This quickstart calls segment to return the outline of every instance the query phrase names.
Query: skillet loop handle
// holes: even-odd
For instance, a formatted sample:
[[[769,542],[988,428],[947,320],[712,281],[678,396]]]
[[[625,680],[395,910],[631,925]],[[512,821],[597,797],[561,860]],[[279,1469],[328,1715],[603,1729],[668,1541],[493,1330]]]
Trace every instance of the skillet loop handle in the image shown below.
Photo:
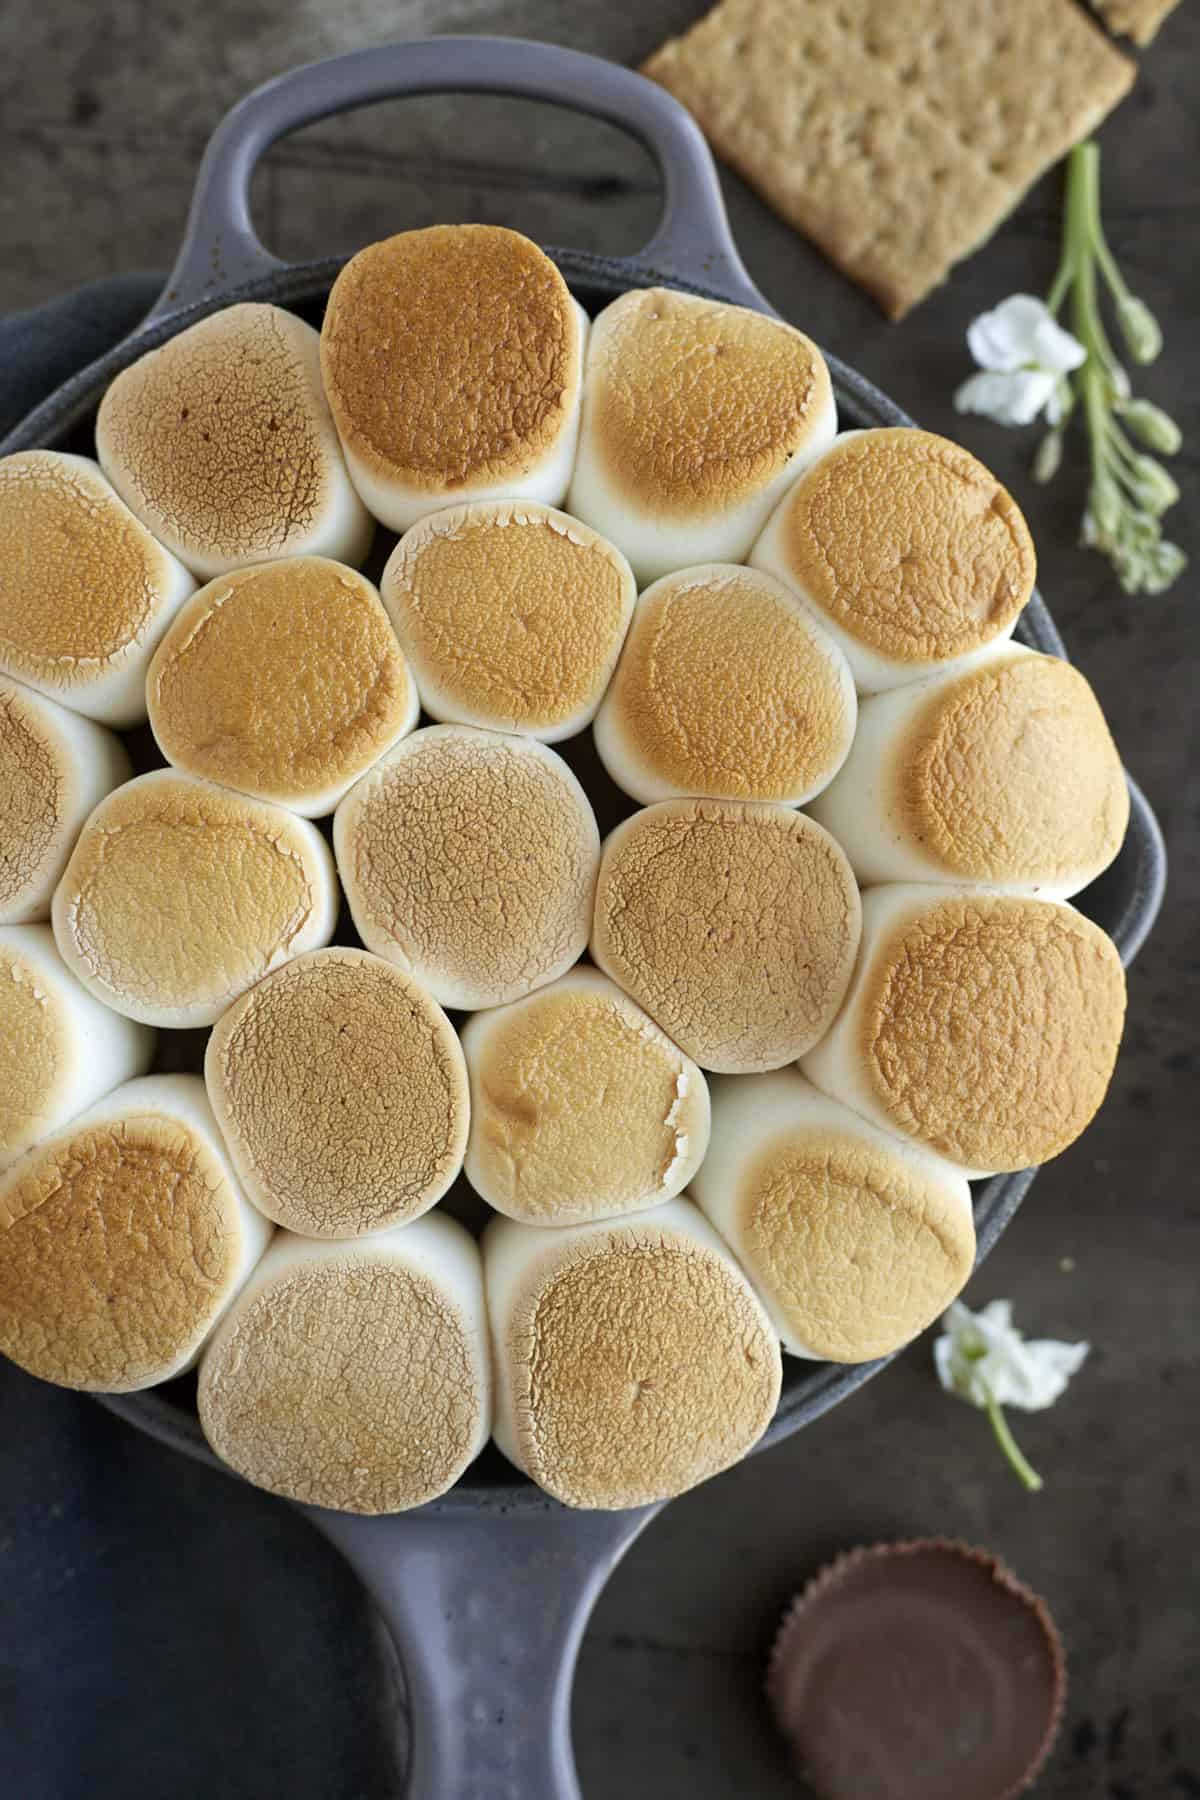
[[[410,1740],[405,1800],[581,1800],[570,1742],[570,1697],[575,1661],[588,1617],[609,1573],[657,1508],[624,1513],[571,1514],[558,1507],[509,1513],[429,1510],[369,1520],[303,1506],[302,1510],[350,1561],[385,1617],[404,1667]]]
[[[397,42],[313,63],[271,80],[246,96],[226,115],[209,142],[200,166],[180,253],[151,319],[209,299],[218,293],[268,276],[285,266],[258,240],[249,211],[250,181],[259,159],[274,141],[306,125],[341,112],[403,96],[448,92],[501,94],[541,100],[605,119],[638,138],[656,158],[664,183],[663,214],[655,234],[631,264],[631,276],[719,288],[733,299],[761,310],[766,306],[742,265],[730,232],[713,158],[695,120],[664,89],[626,68],[581,52],[539,42],[501,37],[443,36]]]

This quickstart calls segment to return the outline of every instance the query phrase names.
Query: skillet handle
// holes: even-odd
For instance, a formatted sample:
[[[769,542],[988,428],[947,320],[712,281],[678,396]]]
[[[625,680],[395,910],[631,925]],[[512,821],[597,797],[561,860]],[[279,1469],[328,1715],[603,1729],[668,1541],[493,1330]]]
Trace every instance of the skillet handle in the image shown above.
[[[349,1560],[383,1613],[402,1661],[408,1698],[409,1752],[405,1800],[581,1800],[570,1742],[570,1697],[575,1662],[587,1619],[609,1573],[658,1508],[619,1513],[574,1513],[549,1504],[511,1512],[425,1509],[408,1514],[368,1519],[305,1506],[300,1509]]]
[[[625,67],[569,48],[505,37],[443,36],[397,42],[308,64],[265,83],[236,104],[213,133],[202,159],[180,253],[151,319],[268,275],[285,266],[265,249],[254,230],[249,211],[249,183],[260,156],[280,137],[322,118],[392,98],[425,93],[470,92],[513,95],[550,102],[608,120],[642,141],[658,161],[664,184],[663,214],[656,232],[635,260],[641,273],[681,284],[703,284],[760,310],[766,305],[744,269],[731,235],[713,159],[699,127],[682,106],[662,88]]]

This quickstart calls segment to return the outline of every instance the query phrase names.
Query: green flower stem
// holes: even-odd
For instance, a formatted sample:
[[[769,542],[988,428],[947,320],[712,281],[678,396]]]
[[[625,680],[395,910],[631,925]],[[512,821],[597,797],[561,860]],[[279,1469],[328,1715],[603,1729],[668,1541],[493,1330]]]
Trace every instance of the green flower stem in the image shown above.
[[[1043,1487],[1043,1480],[1023,1455],[1012,1434],[1002,1408],[986,1386],[984,1385],[987,1413],[995,1436],[1004,1455],[1023,1486],[1030,1492],[1039,1492]]]
[[[1121,411],[1140,418],[1156,412],[1144,402],[1131,402],[1128,377],[1110,342],[1100,303],[1099,272],[1115,303],[1118,319],[1136,362],[1151,360],[1161,345],[1161,332],[1145,305],[1128,291],[1103,233],[1100,206],[1100,151],[1094,142],[1077,145],[1068,156],[1062,253],[1046,304],[1054,315],[1069,301],[1072,332],[1086,354],[1072,381],[1089,437],[1091,479],[1083,539],[1108,554],[1126,591],[1161,593],[1186,565],[1182,552],[1162,540],[1157,519],[1179,496],[1168,472],[1132,444],[1115,417]],[[1161,444],[1166,455],[1178,446],[1178,430],[1166,415],[1150,417],[1138,433]],[[1036,470],[1039,479],[1049,479],[1058,458],[1047,453]]]

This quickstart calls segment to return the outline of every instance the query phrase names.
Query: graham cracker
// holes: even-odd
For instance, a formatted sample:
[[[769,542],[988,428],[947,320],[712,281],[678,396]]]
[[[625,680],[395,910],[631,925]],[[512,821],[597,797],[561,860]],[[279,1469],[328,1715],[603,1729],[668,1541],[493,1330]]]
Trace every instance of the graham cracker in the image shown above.
[[[1111,31],[1128,37],[1141,47],[1147,46],[1153,39],[1166,16],[1179,4],[1179,0],[1092,0],[1093,5]]]
[[[690,108],[717,151],[789,221],[811,236],[844,271],[873,294],[892,317],[899,318],[945,278],[951,266],[987,239],[1039,175],[1093,129],[1130,87],[1137,68],[1068,0],[749,0],[724,0],[694,27],[661,47],[642,69]]]

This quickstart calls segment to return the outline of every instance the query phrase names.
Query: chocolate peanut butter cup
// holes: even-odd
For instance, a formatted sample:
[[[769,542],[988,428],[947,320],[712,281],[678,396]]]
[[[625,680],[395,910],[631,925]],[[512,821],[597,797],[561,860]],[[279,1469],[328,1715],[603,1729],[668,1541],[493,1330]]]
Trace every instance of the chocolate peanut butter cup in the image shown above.
[[[815,1577],[792,1605],[775,1642],[768,1679],[768,1699],[795,1759],[819,1800],[1011,1800],[1029,1787],[1049,1753],[1061,1719],[1066,1683],[1063,1647],[1045,1604],[990,1553],[957,1543],[927,1540],[860,1548],[841,1556]]]

